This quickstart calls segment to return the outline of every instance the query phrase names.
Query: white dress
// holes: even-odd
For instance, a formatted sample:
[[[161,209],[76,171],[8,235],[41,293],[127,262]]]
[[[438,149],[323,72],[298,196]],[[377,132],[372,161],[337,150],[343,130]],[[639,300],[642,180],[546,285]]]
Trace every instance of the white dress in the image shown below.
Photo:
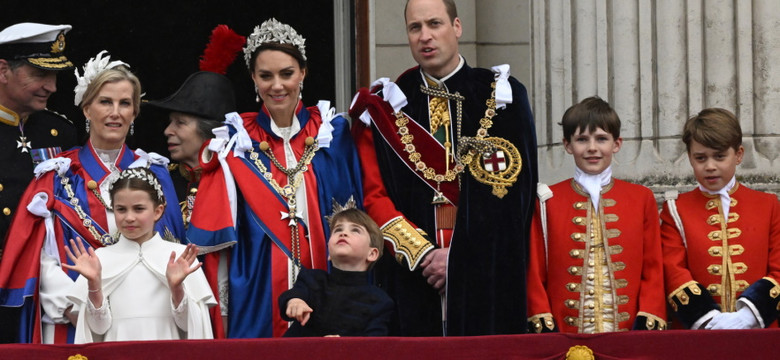
[[[86,278],[79,276],[69,297],[79,311],[75,339],[75,343],[111,341],[190,339],[213,339],[208,308],[217,304],[201,268],[189,275],[183,282],[185,296],[178,308],[174,310],[165,273],[170,254],[174,250],[178,257],[184,249],[184,245],[168,242],[156,235],[141,245],[122,236],[115,245],[97,249],[96,253],[103,267],[102,278],[104,300],[102,308],[96,309],[88,299],[89,292]]]

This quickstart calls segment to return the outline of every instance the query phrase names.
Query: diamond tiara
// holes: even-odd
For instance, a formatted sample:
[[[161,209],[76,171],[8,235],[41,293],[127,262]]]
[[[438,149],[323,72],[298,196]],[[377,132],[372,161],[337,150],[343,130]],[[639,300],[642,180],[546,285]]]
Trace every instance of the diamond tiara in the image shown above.
[[[289,25],[281,23],[274,18],[272,18],[263,22],[260,26],[256,26],[252,34],[247,39],[246,47],[243,49],[245,61],[249,69],[252,53],[263,44],[270,43],[291,44],[297,48],[301,54],[304,60],[307,60],[305,52],[305,39],[299,34]]]
[[[126,169],[121,172],[119,177],[110,185],[110,192],[114,186],[119,180],[126,179],[130,179],[134,178],[142,180],[146,182],[154,188],[157,194],[157,198],[161,204],[166,204],[165,199],[162,188],[156,176],[151,171],[141,167],[131,168]]]

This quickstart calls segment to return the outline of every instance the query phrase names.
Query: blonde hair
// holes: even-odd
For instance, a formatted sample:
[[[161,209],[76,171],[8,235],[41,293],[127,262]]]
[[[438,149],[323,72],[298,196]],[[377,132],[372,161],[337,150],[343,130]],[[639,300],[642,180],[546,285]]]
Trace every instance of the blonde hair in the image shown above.
[[[86,89],[81,102],[79,106],[82,110],[96,98],[101,88],[107,83],[116,83],[125,80],[129,81],[133,87],[133,93],[132,97],[134,113],[137,116],[140,111],[141,95],[142,90],[140,81],[127,67],[119,65],[113,68],[102,71],[95,79],[90,82]]]

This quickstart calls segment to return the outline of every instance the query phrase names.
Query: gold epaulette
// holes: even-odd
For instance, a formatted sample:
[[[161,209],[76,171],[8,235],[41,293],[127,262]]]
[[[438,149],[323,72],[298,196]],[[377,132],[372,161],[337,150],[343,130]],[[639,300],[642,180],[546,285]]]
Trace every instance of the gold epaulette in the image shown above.
[[[542,333],[546,327],[549,333],[555,329],[555,325],[553,319],[552,313],[543,313],[532,316],[528,318],[529,328],[529,332]]]
[[[420,229],[416,229],[407,221],[402,217],[398,216],[387,223],[381,228],[384,238],[393,244],[396,255],[396,260],[401,264],[405,257],[410,271],[415,270],[422,259],[427,252],[433,249],[433,244],[426,238],[427,234]]]

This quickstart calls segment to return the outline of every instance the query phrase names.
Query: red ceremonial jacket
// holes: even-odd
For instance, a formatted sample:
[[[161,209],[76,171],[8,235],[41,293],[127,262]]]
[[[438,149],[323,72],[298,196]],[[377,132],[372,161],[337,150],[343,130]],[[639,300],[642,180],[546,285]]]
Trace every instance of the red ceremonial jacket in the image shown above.
[[[659,232],[657,206],[652,192],[645,187],[615,179],[602,190],[598,213],[594,222],[594,210],[588,194],[572,178],[551,186],[552,196],[546,202],[546,212],[541,213],[538,200],[531,231],[528,288],[529,332],[582,332],[583,324],[607,321],[604,316],[608,311],[618,323],[613,325],[614,330],[643,329],[661,329],[666,327],[662,269],[662,253]],[[586,287],[594,291],[590,295],[598,296],[606,289],[588,276],[588,269],[595,265],[587,260],[587,254],[595,252],[588,237],[601,232],[605,255],[604,262],[610,278],[612,302],[618,306],[597,311],[595,316],[586,316],[584,311],[591,303],[584,303]],[[546,214],[547,240],[542,230],[542,217]],[[601,229],[593,229],[593,223]]]

